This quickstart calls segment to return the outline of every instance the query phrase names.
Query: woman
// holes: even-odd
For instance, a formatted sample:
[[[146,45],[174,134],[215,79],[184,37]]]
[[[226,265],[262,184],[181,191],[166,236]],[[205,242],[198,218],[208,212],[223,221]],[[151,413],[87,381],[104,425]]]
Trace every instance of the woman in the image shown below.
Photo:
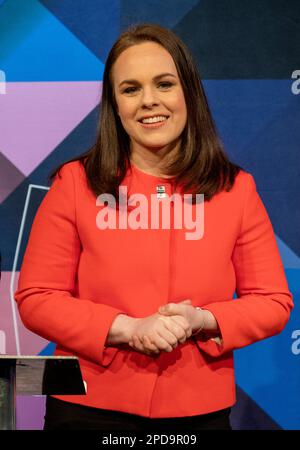
[[[280,332],[288,321],[292,303],[270,220],[259,196],[252,176],[228,160],[219,141],[195,64],[187,48],[172,32],[156,25],[144,24],[130,29],[121,35],[110,51],[104,72],[101,112],[97,142],[90,151],[62,166],[54,174],[54,182],[41,205],[35,219],[21,270],[18,289],[15,296],[23,322],[32,331],[57,344],[55,355],[78,355],[86,387],[86,395],[51,397],[47,399],[45,429],[72,428],[111,430],[173,430],[230,429],[230,408],[235,402],[233,351]],[[203,229],[195,235],[187,237],[189,213],[195,214]],[[157,202],[163,212],[158,226],[151,221],[158,216]],[[177,202],[169,201],[172,194],[177,194]],[[178,225],[183,214],[184,224]]]

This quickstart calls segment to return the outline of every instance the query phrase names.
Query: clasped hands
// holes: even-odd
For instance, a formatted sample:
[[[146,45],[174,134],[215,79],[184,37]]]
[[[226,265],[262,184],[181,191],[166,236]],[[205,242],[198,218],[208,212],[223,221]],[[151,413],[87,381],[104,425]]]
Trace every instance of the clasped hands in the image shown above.
[[[195,329],[199,328],[199,324],[203,319],[203,311],[195,308],[191,303],[191,300],[188,299],[178,303],[170,303],[159,308],[158,312],[148,317],[136,319],[134,325],[128,345],[135,350],[149,355],[158,354],[162,351],[169,352],[176,348],[179,343],[184,343],[192,334]]]

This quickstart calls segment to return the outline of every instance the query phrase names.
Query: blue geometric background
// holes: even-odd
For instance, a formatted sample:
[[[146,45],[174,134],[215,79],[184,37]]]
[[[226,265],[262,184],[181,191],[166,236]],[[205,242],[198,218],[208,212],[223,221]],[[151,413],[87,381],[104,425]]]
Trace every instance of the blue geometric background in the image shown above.
[[[295,330],[300,330],[300,238],[300,89],[292,90],[293,72],[300,69],[300,2],[296,0],[254,0],[248,3],[237,0],[156,0],[139,2],[135,0],[1,0],[0,5],[0,70],[5,71],[7,83],[45,83],[45,90],[48,82],[88,83],[102,80],[103,69],[109,49],[121,31],[133,23],[144,22],[157,23],[172,29],[183,39],[195,57],[217,128],[229,157],[253,175],[259,192],[271,219],[284,265],[290,289],[294,296],[295,307],[288,324],[281,334],[235,352],[235,360],[238,400],[232,411],[231,420],[234,429],[300,429],[300,352],[295,351]],[[25,199],[29,184],[47,185],[47,176],[58,164],[83,152],[94,143],[98,110],[97,105],[35,166],[30,174],[26,174],[12,162],[10,150],[5,148],[0,136],[0,188],[5,191],[0,208],[0,246],[2,257],[2,271],[11,272]],[[52,354],[54,346],[50,343],[38,353]],[[24,241],[16,270],[19,270],[25,245]],[[35,208],[31,209],[29,218],[32,223]]]

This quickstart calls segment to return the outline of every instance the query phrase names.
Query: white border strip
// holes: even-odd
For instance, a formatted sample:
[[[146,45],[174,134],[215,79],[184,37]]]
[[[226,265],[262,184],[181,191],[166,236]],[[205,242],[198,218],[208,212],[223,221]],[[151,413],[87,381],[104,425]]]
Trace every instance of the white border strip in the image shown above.
[[[22,240],[25,223],[31,192],[33,188],[38,189],[49,190],[49,187],[39,185],[29,184],[28,188],[24,207],[22,217],[16,248],[13,265],[10,284],[10,299],[13,318],[13,322],[14,330],[16,345],[16,354],[21,356],[20,342],[17,321],[16,305],[14,297],[14,289],[15,291],[14,285],[16,269],[18,260],[21,243]]]

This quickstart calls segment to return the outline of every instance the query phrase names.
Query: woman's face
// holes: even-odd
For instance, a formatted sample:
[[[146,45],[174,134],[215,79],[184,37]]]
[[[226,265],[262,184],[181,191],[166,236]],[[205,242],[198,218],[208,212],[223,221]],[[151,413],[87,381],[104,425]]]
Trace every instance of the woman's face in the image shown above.
[[[130,138],[132,152],[138,152],[145,149],[155,151],[165,149],[167,153],[179,145],[181,135],[187,120],[187,113],[184,95],[174,61],[166,49],[156,43],[147,42],[138,45],[134,45],[122,52],[114,64],[112,70],[113,87],[119,116],[123,126]]]

